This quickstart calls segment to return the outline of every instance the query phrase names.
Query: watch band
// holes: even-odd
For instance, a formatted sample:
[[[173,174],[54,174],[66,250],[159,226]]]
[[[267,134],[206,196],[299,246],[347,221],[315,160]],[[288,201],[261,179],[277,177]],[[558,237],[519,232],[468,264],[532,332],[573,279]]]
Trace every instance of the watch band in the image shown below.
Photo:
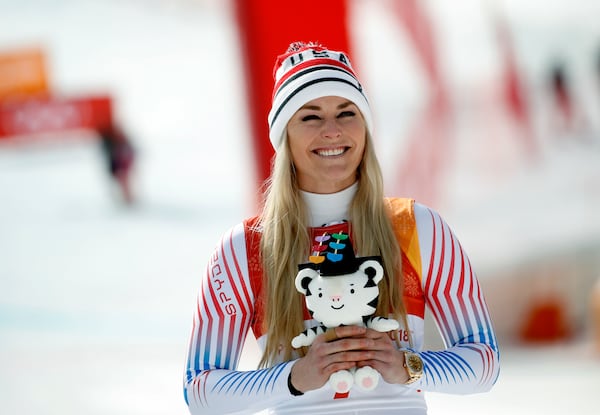
[[[291,379],[291,371],[290,373],[287,380],[288,389],[293,396],[302,396],[304,393],[296,389],[293,385]]]
[[[417,381],[422,377],[423,373],[423,362],[420,356],[416,353],[409,351],[405,351],[404,354],[405,360],[403,365],[407,372],[409,379],[405,383],[405,385],[409,385]]]

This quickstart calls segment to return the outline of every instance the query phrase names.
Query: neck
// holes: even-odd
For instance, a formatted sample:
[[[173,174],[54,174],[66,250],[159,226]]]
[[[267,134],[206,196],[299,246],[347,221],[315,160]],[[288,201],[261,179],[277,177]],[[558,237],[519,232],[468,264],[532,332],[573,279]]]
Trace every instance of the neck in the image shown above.
[[[306,204],[309,214],[310,221],[309,225],[315,227],[330,223],[349,219],[349,207],[357,191],[358,184],[356,181],[353,185],[339,192],[328,194],[319,194],[301,191],[302,198]]]

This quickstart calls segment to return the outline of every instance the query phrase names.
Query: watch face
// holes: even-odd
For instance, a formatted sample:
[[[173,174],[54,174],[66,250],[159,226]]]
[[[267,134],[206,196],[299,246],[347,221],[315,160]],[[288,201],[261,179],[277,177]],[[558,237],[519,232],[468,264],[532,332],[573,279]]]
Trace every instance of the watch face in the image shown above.
[[[410,356],[409,354],[407,361],[407,366],[413,371],[418,373],[423,371],[423,365],[421,359],[417,356],[413,354],[411,354]]]

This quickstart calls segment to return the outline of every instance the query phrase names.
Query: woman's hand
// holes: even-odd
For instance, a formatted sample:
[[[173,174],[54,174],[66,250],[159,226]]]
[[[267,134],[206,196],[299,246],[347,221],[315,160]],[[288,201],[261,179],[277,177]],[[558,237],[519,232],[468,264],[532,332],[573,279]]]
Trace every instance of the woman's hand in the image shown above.
[[[374,330],[358,326],[341,326],[316,337],[307,354],[295,363],[291,371],[291,378],[292,384],[297,390],[304,392],[322,387],[328,380],[331,374],[341,370],[346,370],[356,367],[370,366],[379,372],[385,381],[389,383],[405,383],[408,379],[408,375],[403,366],[404,362],[404,354],[397,349],[387,333],[381,333]]]
[[[315,338],[306,355],[298,360],[291,369],[291,382],[296,389],[303,392],[320,388],[327,382],[331,374],[341,370],[347,370],[357,366],[357,362],[368,361],[374,357],[373,350],[376,346],[376,341],[371,336],[367,336],[367,329],[359,326],[343,326],[331,329]]]
[[[357,362],[357,368],[369,366],[378,371],[382,377],[387,383],[394,384],[403,384],[407,382],[409,378],[408,372],[404,366],[405,359],[404,352],[398,350],[395,343],[387,332],[379,332],[372,329],[366,329],[365,337],[373,340],[373,346],[369,348],[369,358]]]

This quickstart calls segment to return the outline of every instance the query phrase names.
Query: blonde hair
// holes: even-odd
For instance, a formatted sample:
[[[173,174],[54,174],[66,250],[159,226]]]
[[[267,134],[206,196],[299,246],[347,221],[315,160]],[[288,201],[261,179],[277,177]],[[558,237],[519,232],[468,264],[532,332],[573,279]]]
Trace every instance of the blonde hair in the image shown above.
[[[267,367],[282,359],[286,362],[294,357],[290,340],[304,330],[303,305],[303,295],[296,290],[294,282],[298,264],[305,262],[309,254],[308,216],[306,207],[301,197],[287,140],[284,140],[275,157],[272,173],[268,183],[260,225],[263,232],[260,246],[264,286],[266,293],[264,331],[267,335],[266,347],[260,363],[260,367]],[[406,313],[402,297],[401,255],[399,246],[391,225],[384,199],[383,179],[380,166],[375,154],[371,138],[367,132],[366,144],[362,160],[357,172],[358,188],[349,210],[349,219],[352,225],[353,244],[360,256],[381,255],[386,275],[379,285],[380,293],[376,314],[386,316],[391,313],[393,317],[406,324]],[[302,357],[307,350],[301,349],[297,351]]]

